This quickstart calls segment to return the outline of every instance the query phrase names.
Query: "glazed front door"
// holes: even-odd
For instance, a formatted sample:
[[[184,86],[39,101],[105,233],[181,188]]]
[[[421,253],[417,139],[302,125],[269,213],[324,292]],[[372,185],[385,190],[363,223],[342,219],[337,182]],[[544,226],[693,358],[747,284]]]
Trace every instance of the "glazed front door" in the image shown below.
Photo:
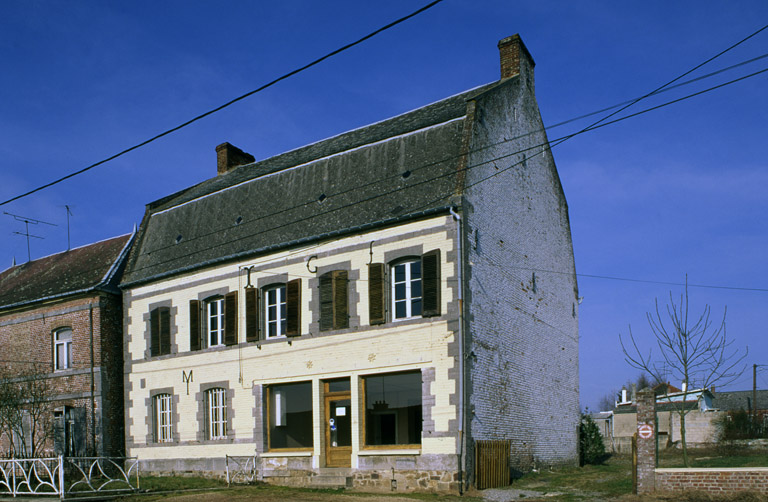
[[[325,429],[326,463],[327,467],[351,467],[351,399],[348,385],[350,380],[346,380],[346,390],[336,390],[345,388],[344,382],[326,382],[325,405]]]

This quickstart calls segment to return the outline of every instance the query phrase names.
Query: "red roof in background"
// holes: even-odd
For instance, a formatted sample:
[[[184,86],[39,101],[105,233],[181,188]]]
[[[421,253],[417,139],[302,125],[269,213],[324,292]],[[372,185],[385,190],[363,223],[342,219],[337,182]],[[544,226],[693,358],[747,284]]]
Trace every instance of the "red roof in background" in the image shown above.
[[[115,284],[114,273],[126,256],[124,252],[132,234],[128,234],[77,248],[12,267],[0,273],[0,309],[8,308],[33,302]]]

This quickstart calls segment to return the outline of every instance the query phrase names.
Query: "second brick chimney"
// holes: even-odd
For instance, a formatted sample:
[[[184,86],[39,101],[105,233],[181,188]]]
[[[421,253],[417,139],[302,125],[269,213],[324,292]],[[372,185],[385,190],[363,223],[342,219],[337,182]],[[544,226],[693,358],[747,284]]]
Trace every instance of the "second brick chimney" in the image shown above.
[[[227,142],[226,142],[216,146],[217,158],[217,174],[220,175],[225,174],[234,168],[243,165],[249,164],[255,162],[255,158],[250,154],[243,151]]]
[[[514,35],[503,39],[498,42],[498,46],[500,53],[501,79],[505,79],[523,74],[528,74],[532,79],[533,73],[534,61],[518,33]]]

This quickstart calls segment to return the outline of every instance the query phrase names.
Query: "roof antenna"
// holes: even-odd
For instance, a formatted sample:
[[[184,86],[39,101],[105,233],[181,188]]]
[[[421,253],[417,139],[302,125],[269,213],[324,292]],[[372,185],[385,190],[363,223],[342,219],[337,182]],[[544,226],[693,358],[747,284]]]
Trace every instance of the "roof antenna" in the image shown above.
[[[26,230],[24,233],[20,232],[13,232],[13,234],[27,236],[28,261],[31,261],[30,238],[31,237],[40,239],[44,239],[44,237],[33,235],[29,233],[29,225],[30,223],[35,225],[40,224],[44,224],[52,226],[58,226],[58,225],[40,220],[26,217],[10,213],[4,211],[4,214],[11,216],[17,221],[24,222]]]
[[[70,215],[73,215],[71,208],[72,206],[68,205],[64,205],[65,209],[66,209],[67,221],[67,232],[68,246],[67,250],[68,252],[71,248],[70,235]]]

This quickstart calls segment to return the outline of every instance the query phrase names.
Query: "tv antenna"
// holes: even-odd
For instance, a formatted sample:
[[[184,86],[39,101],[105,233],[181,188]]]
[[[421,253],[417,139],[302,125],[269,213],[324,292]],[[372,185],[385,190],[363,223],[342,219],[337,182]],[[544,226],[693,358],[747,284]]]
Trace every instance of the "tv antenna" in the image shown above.
[[[68,205],[64,205],[66,211],[67,221],[67,232],[68,246],[67,250],[69,251],[71,249],[70,234],[70,215],[73,215],[71,209],[73,206]]]
[[[31,224],[35,225],[42,224],[53,226],[58,226],[58,225],[41,220],[26,217],[10,213],[4,211],[4,214],[8,215],[12,217],[17,221],[24,222],[25,224],[25,232],[13,232],[13,234],[19,235],[26,236],[27,240],[28,256],[28,261],[32,261],[31,260],[30,237],[40,239],[44,239],[44,237],[33,235],[29,233],[29,225]]]

